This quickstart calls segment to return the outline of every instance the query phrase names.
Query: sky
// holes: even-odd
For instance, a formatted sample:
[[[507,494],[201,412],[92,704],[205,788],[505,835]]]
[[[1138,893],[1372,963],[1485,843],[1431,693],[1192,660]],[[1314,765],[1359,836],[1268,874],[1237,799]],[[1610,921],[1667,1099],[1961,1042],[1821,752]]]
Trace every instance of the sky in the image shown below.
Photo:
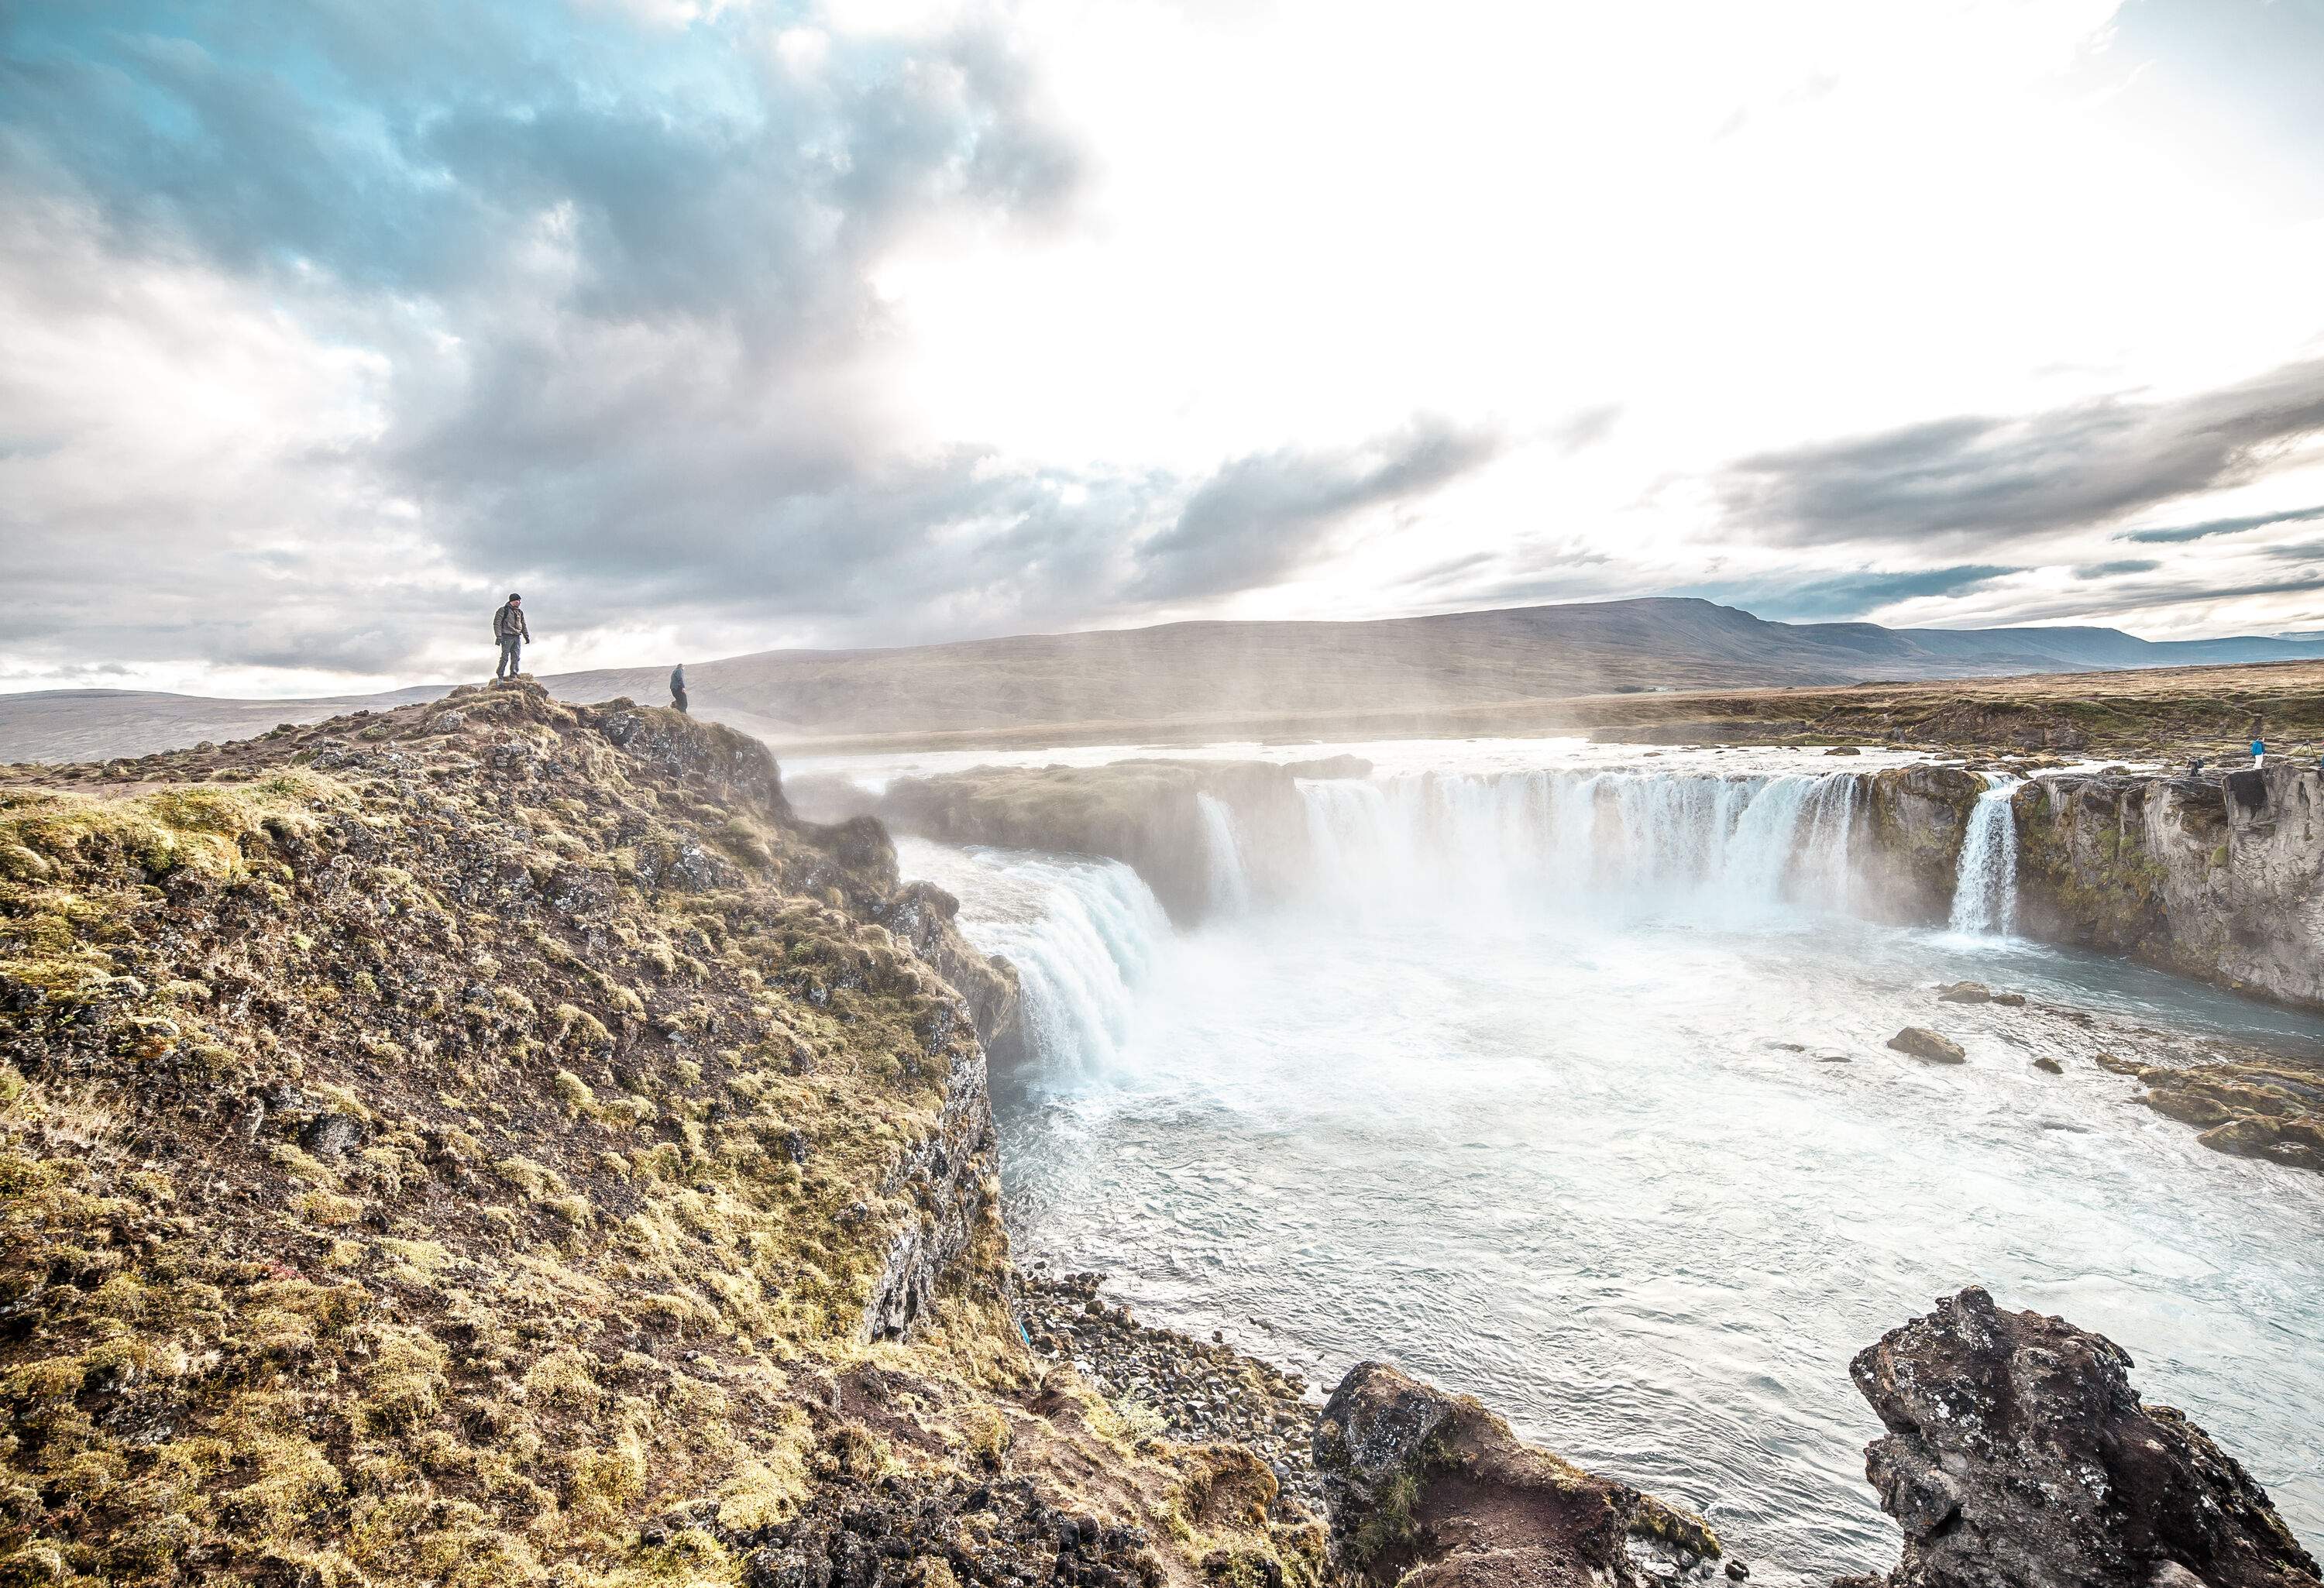
[[[1775,619],[1947,627],[2093,622],[2161,639],[2324,630],[2324,0],[1641,0],[1600,4],[600,0],[9,0],[0,14],[0,690],[111,686],[264,696],[352,691],[488,672],[492,608],[522,591],[539,671],[1215,617],[1344,618],[1665,594],[1707,596]]]

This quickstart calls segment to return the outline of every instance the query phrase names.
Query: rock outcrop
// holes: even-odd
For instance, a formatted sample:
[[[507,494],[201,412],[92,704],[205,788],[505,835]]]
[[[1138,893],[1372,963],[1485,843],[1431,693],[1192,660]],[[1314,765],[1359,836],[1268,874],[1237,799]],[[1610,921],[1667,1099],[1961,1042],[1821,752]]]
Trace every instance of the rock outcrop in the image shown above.
[[[2048,776],[2027,782],[2012,801],[2020,850],[2019,917],[2023,930],[2045,939],[2126,954],[2171,970],[2290,1002],[2324,1008],[2324,776],[2289,765],[2202,778],[2096,774]]]
[[[2256,1484],[2204,1431],[2172,1408],[2144,1406],[2129,1385],[2130,1357],[2109,1341],[2048,1316],[1999,1310],[1983,1289],[1970,1287],[1859,1353],[1850,1366],[1854,1380],[1889,1432],[1867,1449],[1867,1475],[1904,1532],[1903,1560],[1885,1579],[1847,1579],[1847,1588],[2314,1588],[2319,1572]]]
[[[2147,1088],[2140,1100],[2157,1113],[2197,1128],[2200,1143],[2220,1152],[2264,1159],[2316,1172],[2324,1172],[2324,1073],[2266,1056],[2181,1066],[2136,1066],[2132,1071]]]
[[[1449,1395],[1378,1362],[1352,1368],[1327,1401],[1314,1434],[1314,1458],[1329,1500],[1337,1552],[1368,1583],[1407,1588],[1572,1588],[1606,1583],[1637,1588],[1647,1579],[1640,1556],[1689,1567],[1720,1552],[1717,1538],[1701,1519],[1518,1440],[1505,1422],[1471,1397]]]
[[[1922,765],[1890,769],[1862,776],[1859,787],[1866,842],[1858,852],[1863,908],[1893,919],[1913,922],[1944,921],[1950,907],[1960,854],[1971,810],[1987,786],[1981,778],[1958,768]]]
[[[1294,863],[1307,853],[1305,817],[1291,769],[1272,762],[1135,760],[1093,767],[991,768],[891,782],[876,806],[880,817],[901,830],[948,842],[1092,854],[1119,860],[1135,868],[1176,921],[1198,921],[1215,903],[1219,840],[1201,805],[1205,796],[1231,813],[1240,858],[1261,889],[1278,882],[1270,867]],[[1357,775],[1344,767],[1330,775]]]
[[[1319,1525],[1231,1502],[1234,1473],[1273,1485],[1250,1452],[1130,1447],[1120,1416],[1074,1374],[1029,1351],[1016,1322],[979,1025],[1006,1020],[1011,978],[958,938],[944,894],[901,885],[879,824],[800,822],[762,745],[734,732],[626,701],[572,707],[518,681],[144,761],[0,773],[0,1583],[627,1588],[648,1583],[1192,1583],[1213,1554],[1284,1581]]]
[[[1950,1065],[1963,1064],[1967,1054],[1960,1045],[1935,1031],[1923,1027],[1907,1027],[1898,1032],[1886,1043],[1889,1048],[1929,1062]]]

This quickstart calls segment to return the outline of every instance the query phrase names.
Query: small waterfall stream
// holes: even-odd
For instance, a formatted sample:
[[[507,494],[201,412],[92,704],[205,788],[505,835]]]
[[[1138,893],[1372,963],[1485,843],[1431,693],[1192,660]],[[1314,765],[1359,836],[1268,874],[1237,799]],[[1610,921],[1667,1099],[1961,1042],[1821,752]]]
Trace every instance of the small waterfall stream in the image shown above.
[[[1950,924],[1957,933],[2007,937],[2015,926],[2017,890],[2017,840],[2011,800],[2023,781],[1987,773],[1987,789],[1973,807],[1960,854]]]
[[[1252,899],[1251,881],[1233,812],[1225,802],[1204,791],[1196,796],[1208,850],[1210,901],[1213,909],[1231,915],[1248,911]]]

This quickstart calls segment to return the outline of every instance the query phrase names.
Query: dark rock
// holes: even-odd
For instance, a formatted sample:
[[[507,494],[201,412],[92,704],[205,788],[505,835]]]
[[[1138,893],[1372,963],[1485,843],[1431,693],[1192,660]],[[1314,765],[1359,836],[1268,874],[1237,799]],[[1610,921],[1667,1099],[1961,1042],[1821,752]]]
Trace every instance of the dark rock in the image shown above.
[[[1739,1582],[1748,1579],[1751,1574],[1747,1564],[1738,1559],[1730,1559],[1726,1563],[1725,1574],[1731,1580]]]
[[[2062,1066],[2057,1059],[2043,1055],[2033,1060],[2033,1067],[2048,1074],[2055,1075],[2062,1073]]]
[[[1965,1063],[1965,1051],[1956,1043],[1927,1028],[1909,1027],[1901,1030],[1886,1044],[1890,1048],[1931,1062],[1947,1064]]]
[[[2024,995],[2017,992],[2006,992],[1992,994],[1990,1001],[1994,1005],[2013,1008],[2024,1008],[2028,1002]]]
[[[1867,1475],[1904,1534],[1902,1561],[1885,1581],[1889,1588],[2146,1588],[2193,1580],[2215,1588],[2313,1588],[2318,1568],[2275,1512],[2263,1490],[2201,1429],[2172,1408],[2143,1406],[2128,1383],[2129,1356],[2108,1340],[2048,1316],[1999,1311],[1984,1289],[1971,1287],[1859,1353],[1850,1366],[1855,1381],[1889,1432],[1867,1448]]]
[[[300,1131],[300,1145],[313,1156],[334,1161],[361,1143],[366,1132],[360,1121],[343,1113],[326,1111],[309,1121]]]
[[[1416,1588],[1509,1588],[1599,1583],[1640,1588],[1646,1580],[1631,1551],[1633,1538],[1670,1554],[1682,1570],[1720,1552],[1716,1538],[1702,1519],[1519,1441],[1504,1422],[1472,1398],[1449,1395],[1380,1362],[1365,1362],[1352,1369],[1326,1403],[1314,1437],[1314,1459],[1323,1481],[1338,1552],[1365,1582]]]

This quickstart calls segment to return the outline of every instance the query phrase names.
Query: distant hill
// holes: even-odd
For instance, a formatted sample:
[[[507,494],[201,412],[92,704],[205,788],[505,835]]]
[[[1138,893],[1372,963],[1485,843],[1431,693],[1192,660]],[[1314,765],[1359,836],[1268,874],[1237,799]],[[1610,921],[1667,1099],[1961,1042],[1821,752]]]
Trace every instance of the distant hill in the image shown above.
[[[1799,686],[2324,659],[2324,640],[2306,637],[2155,642],[2098,627],[1899,630],[1869,623],[1783,624],[1698,598],[1647,598],[1351,623],[1198,623],[879,650],[777,651],[687,664],[696,710],[780,743],[838,738],[1056,732],[1063,740],[1117,727],[1126,732],[1392,712],[1414,720],[1481,706],[1635,690]],[[119,691],[69,691],[0,697],[0,760],[81,759],[147,753],[371,706],[391,706],[441,691],[426,688],[355,700],[243,701]],[[666,666],[558,675],[542,680],[565,699],[665,699]]]

